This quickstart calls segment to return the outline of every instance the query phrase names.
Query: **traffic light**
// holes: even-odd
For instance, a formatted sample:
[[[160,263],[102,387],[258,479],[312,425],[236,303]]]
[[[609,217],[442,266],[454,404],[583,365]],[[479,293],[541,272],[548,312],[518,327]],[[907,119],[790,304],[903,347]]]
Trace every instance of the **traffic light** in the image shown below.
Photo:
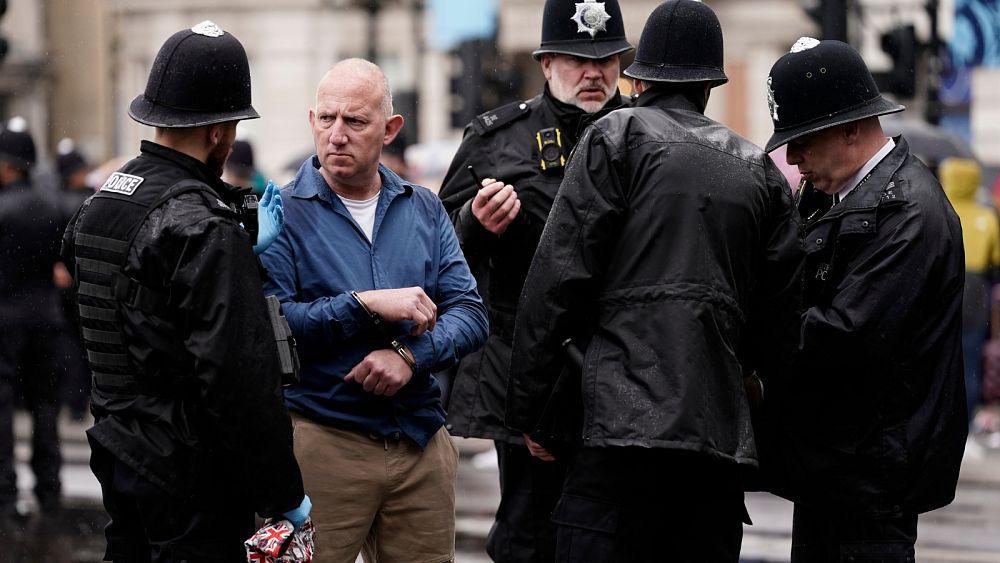
[[[488,48],[484,41],[476,39],[461,41],[451,53],[453,68],[450,80],[450,121],[453,128],[464,128],[477,115],[483,111],[481,100],[481,94],[483,86],[483,79],[481,54]]]
[[[8,51],[8,43],[5,37],[0,34],[0,64],[3,61]],[[2,20],[7,8],[7,0],[0,0],[0,20]]]
[[[892,59],[892,67],[888,72],[875,74],[876,80],[881,90],[894,93],[903,98],[912,98],[916,92],[916,68],[918,44],[914,25],[904,25],[892,29],[882,34],[881,39],[881,48]]]
[[[800,0],[803,9],[821,28],[821,39],[833,39],[847,42],[847,0]]]
[[[463,128],[481,113],[516,100],[521,88],[521,75],[514,66],[502,60],[496,52],[495,37],[488,38],[470,39],[459,43],[451,52],[453,67],[450,83],[451,105],[450,117],[452,128]]]

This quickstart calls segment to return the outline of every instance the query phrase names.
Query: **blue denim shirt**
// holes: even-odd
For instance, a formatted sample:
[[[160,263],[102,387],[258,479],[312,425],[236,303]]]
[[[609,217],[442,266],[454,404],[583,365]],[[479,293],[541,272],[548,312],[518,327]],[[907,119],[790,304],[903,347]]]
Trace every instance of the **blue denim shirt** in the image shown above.
[[[488,333],[488,316],[456,238],[453,226],[437,196],[423,187],[408,184],[380,164],[382,187],[376,209],[372,243],[320,174],[315,156],[303,163],[295,179],[281,191],[285,220],[283,232],[261,257],[268,270],[264,293],[278,296],[297,342],[301,365],[301,382],[284,390],[288,409],[322,424],[365,431],[378,436],[394,436],[400,431],[423,448],[445,421],[439,388],[431,373],[449,367],[484,343]],[[412,352],[417,365],[413,378],[391,398],[364,391],[359,384],[344,382],[344,376],[372,350],[389,347],[387,337],[373,328],[370,318],[349,292],[420,286],[439,308],[436,328],[416,337],[409,335],[410,322],[391,324],[394,333]]]

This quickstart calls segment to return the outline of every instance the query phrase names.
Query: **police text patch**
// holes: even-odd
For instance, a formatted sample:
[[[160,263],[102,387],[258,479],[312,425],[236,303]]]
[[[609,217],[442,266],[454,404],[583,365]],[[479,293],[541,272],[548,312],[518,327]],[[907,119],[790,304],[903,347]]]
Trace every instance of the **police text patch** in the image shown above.
[[[99,191],[107,191],[121,194],[131,196],[137,188],[144,180],[144,178],[115,171],[101,187]]]

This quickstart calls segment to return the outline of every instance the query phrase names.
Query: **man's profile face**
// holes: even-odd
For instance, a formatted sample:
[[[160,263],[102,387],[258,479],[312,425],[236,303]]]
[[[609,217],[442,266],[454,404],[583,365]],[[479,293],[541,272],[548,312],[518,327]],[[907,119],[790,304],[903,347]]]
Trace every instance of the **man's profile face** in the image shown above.
[[[593,113],[601,109],[616,91],[618,78],[620,73],[620,55],[613,55],[599,59],[591,59],[565,54],[551,54],[542,54],[541,65],[552,95],[561,102],[576,106],[588,113]]]
[[[857,171],[847,157],[847,148],[846,137],[842,126],[834,126],[794,139],[787,144],[786,160],[789,165],[797,166],[802,178],[810,181],[816,189],[828,194],[836,193]]]

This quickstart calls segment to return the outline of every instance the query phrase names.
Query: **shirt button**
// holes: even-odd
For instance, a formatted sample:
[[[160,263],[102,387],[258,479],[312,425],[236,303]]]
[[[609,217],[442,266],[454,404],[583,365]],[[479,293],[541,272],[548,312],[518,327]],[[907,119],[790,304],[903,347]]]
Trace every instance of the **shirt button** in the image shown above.
[[[823,238],[817,238],[815,242],[818,245],[822,245],[824,240]]]
[[[862,225],[867,228],[870,224],[871,223],[867,220],[866,220],[862,222]]]
[[[525,103],[521,103],[519,106],[519,109],[523,110],[527,107]]]

